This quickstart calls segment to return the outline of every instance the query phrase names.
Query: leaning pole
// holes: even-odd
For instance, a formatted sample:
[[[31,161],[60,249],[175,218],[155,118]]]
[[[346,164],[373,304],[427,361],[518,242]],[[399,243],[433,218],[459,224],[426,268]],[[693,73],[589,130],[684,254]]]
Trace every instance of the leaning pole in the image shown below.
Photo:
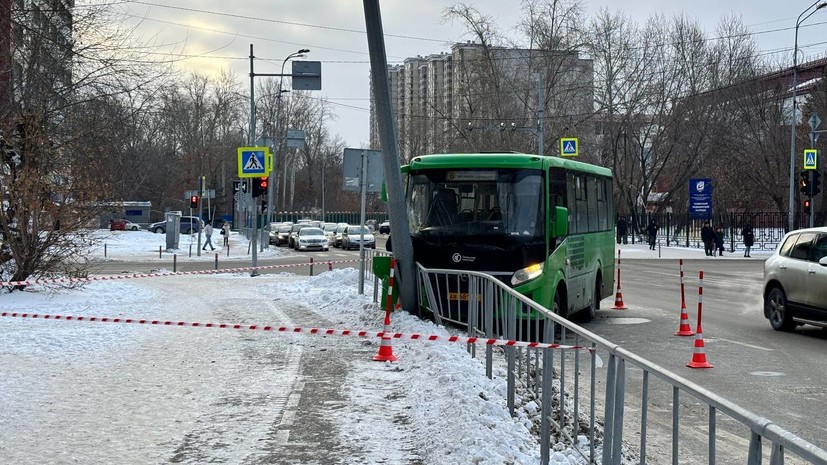
[[[384,169],[384,175],[388,198],[389,215],[393,239],[393,253],[397,263],[398,274],[395,278],[399,287],[402,304],[402,308],[411,313],[419,314],[416,292],[416,270],[408,220],[404,200],[395,129],[393,123],[386,55],[381,18],[381,14],[378,0],[363,0],[371,68],[372,88],[375,105]]]

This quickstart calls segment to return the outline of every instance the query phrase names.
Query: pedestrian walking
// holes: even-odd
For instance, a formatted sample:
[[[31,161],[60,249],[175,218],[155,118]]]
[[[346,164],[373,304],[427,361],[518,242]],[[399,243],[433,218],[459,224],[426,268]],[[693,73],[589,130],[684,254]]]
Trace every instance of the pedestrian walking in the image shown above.
[[[713,247],[715,237],[715,233],[710,225],[709,221],[705,221],[701,229],[701,238],[704,244],[705,254],[707,256],[714,256]]]
[[[222,225],[223,242],[224,246],[229,246],[230,226],[229,222],[224,222],[223,227]]]
[[[745,247],[745,252],[744,257],[750,257],[750,252],[751,248],[754,244],[754,233],[751,224],[747,223],[744,227],[741,232]]]
[[[619,244],[624,243],[622,244],[627,244],[627,238],[628,230],[627,223],[625,217],[621,215],[618,219],[616,225],[617,243]]]
[[[714,232],[714,239],[715,245],[718,251],[719,256],[723,256],[724,248],[724,234],[722,229],[719,225]]]
[[[650,250],[655,250],[656,239],[659,228],[655,220],[652,220],[646,229],[648,235],[649,245]]]
[[[211,237],[213,232],[213,229],[211,225],[211,222],[208,222],[205,227],[204,230],[206,241],[202,249],[202,250],[206,250],[207,245],[209,245],[211,249],[212,250],[216,250],[215,249],[211,241]]]

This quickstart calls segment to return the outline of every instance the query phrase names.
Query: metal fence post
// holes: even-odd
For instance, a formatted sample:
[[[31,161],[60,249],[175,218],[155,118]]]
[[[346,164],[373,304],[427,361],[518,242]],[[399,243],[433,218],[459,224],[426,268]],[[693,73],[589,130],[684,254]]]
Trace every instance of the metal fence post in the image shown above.
[[[604,417],[604,434],[602,463],[608,465],[613,463],[611,457],[613,448],[612,445],[614,439],[613,434],[613,428],[614,422],[613,417],[614,413],[616,372],[616,356],[610,353],[607,367],[605,396]]]
[[[550,437],[552,408],[551,404],[552,390],[553,368],[550,355],[553,349],[545,348],[541,350],[543,355],[542,360],[543,364],[542,375],[541,408],[541,428],[540,432],[541,454],[541,464],[548,465],[550,460]],[[605,460],[607,447],[604,440],[604,463],[609,463]]]

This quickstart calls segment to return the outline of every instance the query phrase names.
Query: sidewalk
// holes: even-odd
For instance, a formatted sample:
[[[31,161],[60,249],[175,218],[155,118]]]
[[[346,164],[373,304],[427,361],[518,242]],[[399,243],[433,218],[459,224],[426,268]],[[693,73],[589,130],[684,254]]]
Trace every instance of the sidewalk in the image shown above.
[[[754,250],[750,252],[751,257],[745,258],[743,249],[732,252],[725,248],[723,256],[719,256],[709,257],[705,255],[703,249],[699,248],[672,246],[667,247],[663,244],[658,245],[655,250],[650,250],[648,244],[644,243],[639,243],[633,244],[616,244],[616,249],[620,251],[621,259],[651,259],[655,258],[668,259],[683,259],[726,260],[766,260],[772,253],[772,251],[761,250]]]

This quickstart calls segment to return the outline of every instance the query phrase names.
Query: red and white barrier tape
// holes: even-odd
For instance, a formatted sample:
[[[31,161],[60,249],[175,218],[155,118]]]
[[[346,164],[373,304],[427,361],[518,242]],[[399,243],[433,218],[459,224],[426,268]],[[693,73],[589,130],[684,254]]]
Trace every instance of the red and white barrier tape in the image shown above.
[[[228,268],[216,270],[207,270],[180,272],[154,273],[93,277],[79,278],[61,278],[39,279],[31,281],[0,281],[0,286],[4,287],[9,286],[31,286],[41,284],[67,284],[96,281],[119,280],[141,278],[212,274],[227,273],[258,270],[309,266],[327,264],[329,269],[334,264],[338,264],[359,262],[361,260],[355,259],[343,260],[320,262],[292,264],[271,265],[252,267]]]
[[[165,326],[229,329],[286,333],[318,335],[325,336],[329,335],[352,336],[367,338],[381,338],[385,336],[395,339],[418,341],[459,343],[545,349],[578,350],[592,350],[584,346],[549,343],[527,342],[501,339],[454,336],[426,335],[414,333],[410,334],[384,332],[386,331],[374,332],[363,330],[358,331],[320,328],[307,328],[263,325],[251,325],[216,323],[208,323],[111,317],[59,315],[15,312],[0,312],[0,317],[87,322],[131,324]]]

